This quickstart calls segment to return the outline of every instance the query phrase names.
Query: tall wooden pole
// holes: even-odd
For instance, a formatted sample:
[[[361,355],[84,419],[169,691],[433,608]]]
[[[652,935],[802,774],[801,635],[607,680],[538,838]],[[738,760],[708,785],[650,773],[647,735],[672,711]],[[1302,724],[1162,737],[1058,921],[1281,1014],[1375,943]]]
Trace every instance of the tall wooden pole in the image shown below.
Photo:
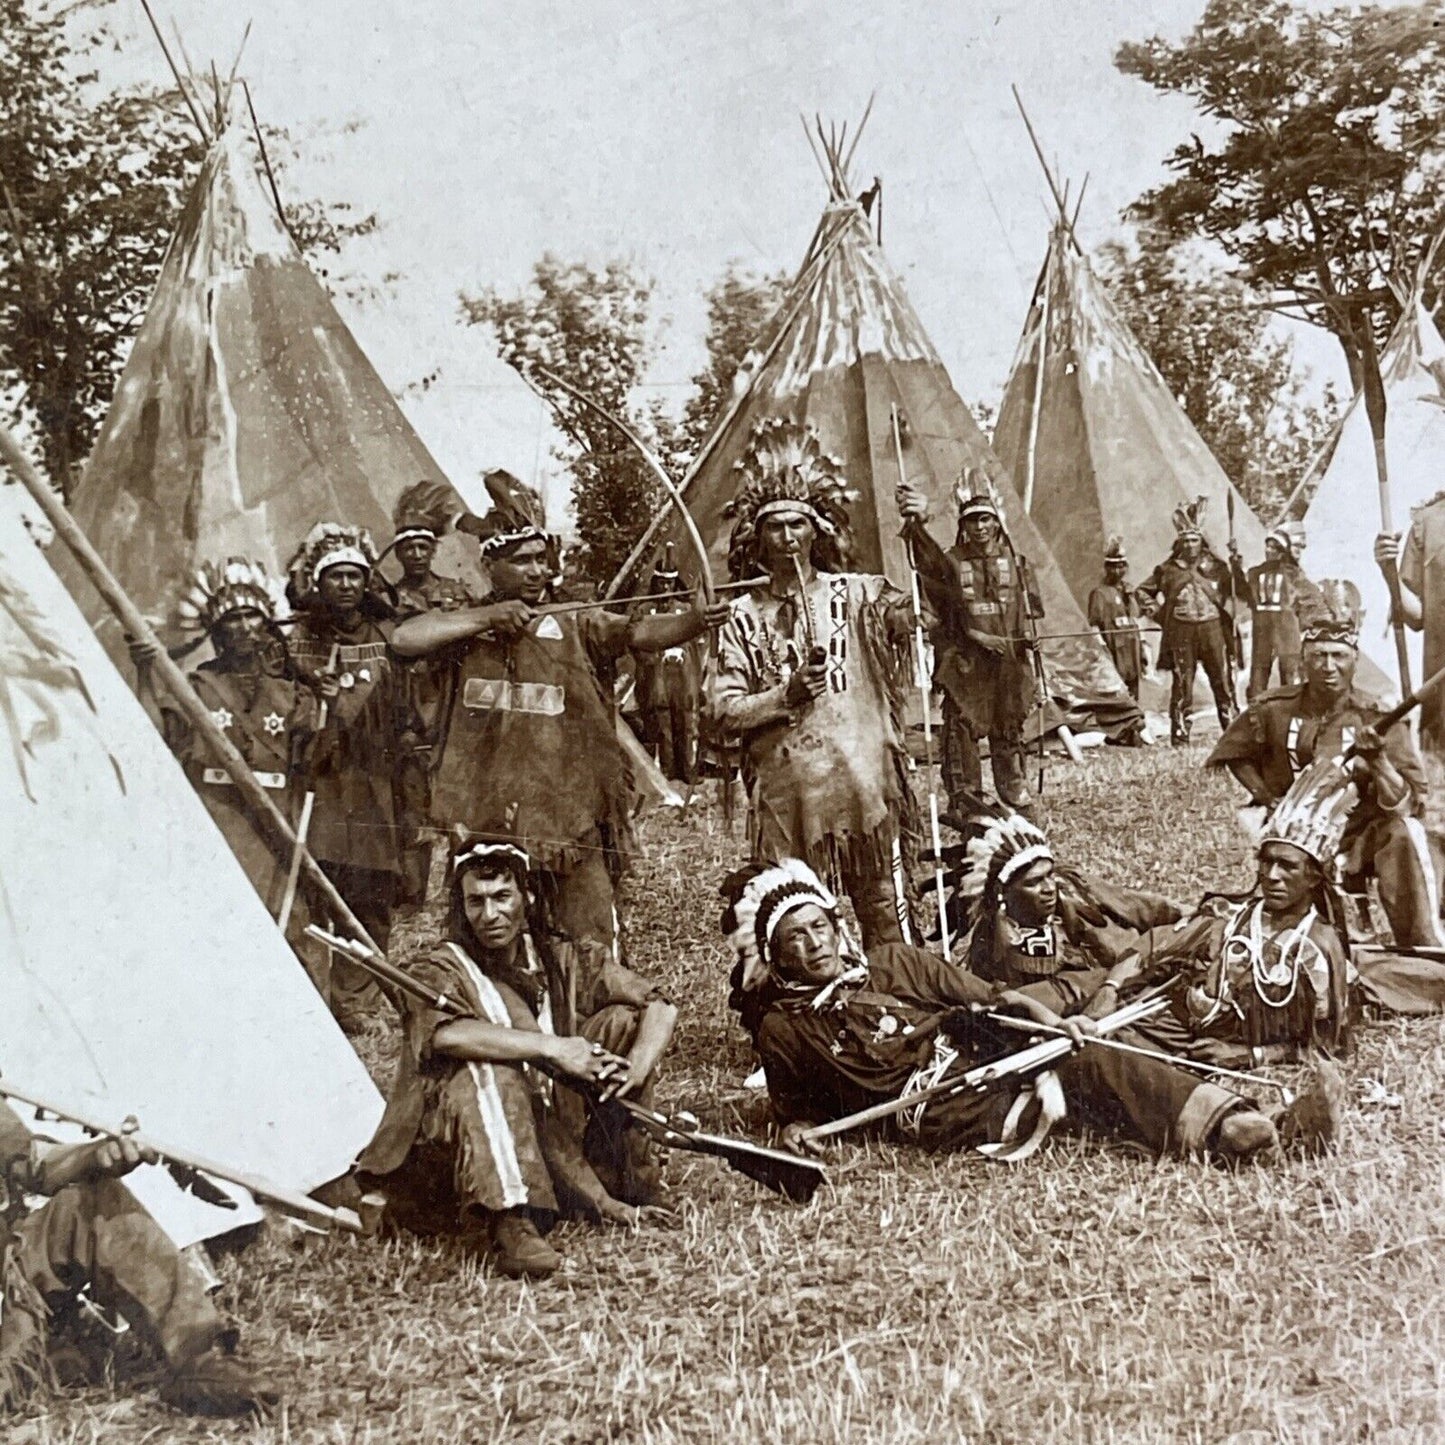
[[[1045,267],[1043,301],[1041,312],[1036,370],[1026,456],[1026,466],[1023,502],[1025,512],[1031,513],[1035,487],[1036,467],[1036,452],[1039,433],[1050,320],[1054,241],[1051,240],[1049,260]]]
[[[1373,439],[1382,532],[1393,534],[1395,530],[1386,446],[1387,403],[1382,380],[1378,355],[1368,314],[1361,308],[1355,315],[1355,330],[1360,352],[1364,401]],[[1401,696],[1411,695],[1410,663],[1397,560],[1392,558],[1383,570],[1391,598],[1392,627],[1395,643]]]
[[[376,949],[375,942],[308,850],[298,842],[297,835],[237,749],[216,724],[211,713],[65,506],[44,482],[8,428],[0,422],[0,460],[7,464],[41,509],[59,539],[65,543],[93,585],[130,635],[155,650],[154,666],[184,716],[226,770],[256,819],[270,831],[277,857],[283,861],[294,851],[298,851],[309,886],[352,935]]]

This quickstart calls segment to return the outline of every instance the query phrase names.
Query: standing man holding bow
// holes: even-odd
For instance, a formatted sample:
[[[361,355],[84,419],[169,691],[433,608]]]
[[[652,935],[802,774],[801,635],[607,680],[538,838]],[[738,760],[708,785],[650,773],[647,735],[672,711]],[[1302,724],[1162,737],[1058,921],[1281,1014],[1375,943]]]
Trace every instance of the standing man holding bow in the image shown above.
[[[630,834],[631,773],[615,731],[612,698],[600,681],[626,650],[655,651],[687,642],[724,620],[727,608],[695,605],[680,613],[630,619],[600,608],[557,614],[539,613],[560,568],[556,540],[547,533],[541,497],[505,473],[492,472],[485,479],[495,505],[485,516],[459,525],[479,538],[481,555],[491,574],[491,591],[480,604],[448,612],[432,611],[409,618],[396,629],[392,645],[402,658],[433,657],[449,674],[432,789],[432,820],[437,827],[469,833],[508,834],[530,855],[553,925],[579,943],[615,944],[613,887]]]

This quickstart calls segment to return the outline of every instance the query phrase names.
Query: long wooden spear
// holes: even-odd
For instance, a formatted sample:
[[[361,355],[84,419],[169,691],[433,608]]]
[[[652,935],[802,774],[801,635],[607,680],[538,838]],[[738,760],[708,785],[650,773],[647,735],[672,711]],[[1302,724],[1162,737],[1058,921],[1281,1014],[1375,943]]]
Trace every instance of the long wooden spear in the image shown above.
[[[8,428],[0,422],[0,456],[31,495],[56,533],[128,633],[154,651],[154,666],[189,724],[196,730],[225,769],[253,814],[270,832],[277,858],[284,863],[299,846],[296,833],[232,742],[220,731],[207,707],[63,503],[44,482]],[[376,947],[362,923],[307,849],[300,847],[301,864],[309,885],[341,923],[360,940]]]
[[[932,681],[929,673],[920,577],[911,536],[905,533],[905,547],[910,577],[914,630],[916,680],[921,702],[924,737],[924,760],[927,773],[931,844],[935,861],[935,883],[941,951],[945,959],[951,959],[951,942],[948,922],[946,890],[934,754],[932,715]],[[895,404],[891,409],[891,426],[899,487],[909,486],[904,454],[899,409]]]
[[[1359,346],[1365,407],[1372,435],[1377,477],[1382,533],[1395,533],[1386,444],[1387,402],[1380,370],[1379,359],[1369,318],[1362,308],[1357,314],[1355,329]],[[1397,558],[1391,558],[1383,569],[1391,600],[1391,622],[1395,643],[1398,673],[1402,696],[1408,696],[1411,691],[1410,665]]]

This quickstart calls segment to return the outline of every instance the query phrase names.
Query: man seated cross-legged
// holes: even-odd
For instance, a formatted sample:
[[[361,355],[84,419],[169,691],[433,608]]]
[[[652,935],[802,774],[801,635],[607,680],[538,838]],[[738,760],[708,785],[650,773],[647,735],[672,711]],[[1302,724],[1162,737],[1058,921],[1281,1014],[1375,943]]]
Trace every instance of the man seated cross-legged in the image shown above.
[[[401,1060],[385,1118],[358,1166],[368,1185],[385,1192],[392,1221],[419,1234],[452,1233],[488,1238],[497,1268],[507,1275],[544,1277],[560,1266],[561,1256],[542,1236],[561,1209],[624,1224],[636,1222],[642,1210],[658,1203],[662,1179],[651,1141],[608,1101],[621,1095],[646,1105],[677,1019],[674,1007],[603,945],[574,943],[545,929],[536,915],[529,855],[508,839],[480,839],[468,844],[454,857],[446,941],[409,968],[420,981],[463,1006],[467,1017],[454,1017],[418,1004],[407,1003]]]

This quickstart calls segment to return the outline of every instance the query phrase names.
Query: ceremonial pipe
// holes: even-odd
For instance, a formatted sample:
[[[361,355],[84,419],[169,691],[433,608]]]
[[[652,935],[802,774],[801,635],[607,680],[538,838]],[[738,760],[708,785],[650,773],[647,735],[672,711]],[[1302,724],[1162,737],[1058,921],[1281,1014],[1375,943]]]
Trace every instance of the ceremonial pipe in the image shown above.
[[[1034,1044],[1023,1050],[975,1067],[956,1077],[811,1128],[802,1134],[803,1142],[810,1144],[889,1118],[931,1101],[972,1091],[981,1092],[1004,1079],[1037,1073],[1068,1056],[1079,1046],[1065,1035]],[[1097,1022],[1100,1033],[1085,1041],[1094,1043],[1108,1034],[1148,1018],[1161,1011],[1168,1001],[1165,992],[1157,991],[1120,1008]]]
[[[1198,1060],[1132,1044],[1109,1037],[1100,1036],[1091,1040],[1112,1050],[1199,1073],[1225,1078],[1277,1092],[1287,1105],[1294,1102],[1295,1094],[1291,1089],[1261,1075],[1232,1069]],[[1017,1032],[1042,1033],[1055,1037],[1065,1037],[1065,1031],[1057,1026],[1039,1024],[1033,1021],[1010,1015],[988,1012],[983,1015],[994,1023]]]
[[[40,1112],[75,1124],[94,1136],[131,1140],[139,1150],[151,1153],[182,1170],[199,1173],[244,1189],[256,1198],[313,1223],[361,1234],[374,1233],[375,1220],[365,1220],[354,1210],[324,1205],[304,1194],[184,1150],[171,1147],[133,1129],[134,1119],[127,1119],[119,1128],[103,1124],[67,1106],[57,1105],[46,1097],[21,1089],[0,1076],[0,1095],[30,1106]]]
[[[912,539],[905,528],[904,539],[910,578],[914,628],[916,680],[921,700],[925,765],[927,773],[931,840],[934,852],[938,923],[941,953],[945,960],[951,960],[951,942],[947,913],[941,832],[934,760],[932,716],[932,682],[929,675],[920,578]],[[891,408],[891,427],[900,488],[908,485],[902,442],[899,410],[896,404]]]
[[[244,758],[213,720],[211,713],[66,507],[41,478],[7,427],[0,423],[0,457],[9,465],[127,632],[154,652],[153,663],[188,722],[207,743],[249,806],[271,827],[275,838],[292,850],[298,846],[297,834],[254,775]],[[302,864],[309,883],[348,929],[370,945],[373,941],[363,925],[308,850],[302,848]]]

